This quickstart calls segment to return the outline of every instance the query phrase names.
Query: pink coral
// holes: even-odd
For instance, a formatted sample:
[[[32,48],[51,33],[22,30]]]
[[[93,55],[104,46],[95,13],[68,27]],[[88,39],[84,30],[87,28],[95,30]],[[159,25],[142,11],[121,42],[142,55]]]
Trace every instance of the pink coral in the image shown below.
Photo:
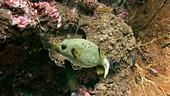
[[[82,85],[79,85],[77,91],[77,96],[91,96],[88,91],[86,87]]]
[[[27,17],[29,16],[12,16],[13,22],[13,24],[17,24],[19,26],[17,27],[25,28],[30,22],[31,24],[31,20]]]
[[[37,20],[40,15],[47,14],[57,23],[57,26],[55,27],[59,28],[62,25],[61,20],[62,20],[60,15],[56,7],[57,6],[51,5],[49,5],[51,4],[47,2],[43,2],[33,3],[28,0],[5,0],[2,2],[1,3],[4,8],[9,8],[5,6],[9,6],[9,7],[14,9],[18,9],[18,8],[24,12],[23,14],[17,14],[13,12],[11,12],[12,18],[12,24],[17,24],[18,26],[19,27],[24,28],[28,25],[32,26],[36,26],[39,22],[40,24],[39,20]]]
[[[57,11],[56,6],[51,6],[50,3],[44,2],[40,2],[35,5],[39,5],[37,7],[40,9],[44,9],[39,13],[42,14],[47,14],[54,19],[55,23],[56,21],[58,25],[57,26],[58,29],[62,24],[61,21],[62,20],[60,15],[59,14],[58,9]]]
[[[120,20],[124,21],[129,14],[129,12],[125,10],[122,11],[116,15]]]

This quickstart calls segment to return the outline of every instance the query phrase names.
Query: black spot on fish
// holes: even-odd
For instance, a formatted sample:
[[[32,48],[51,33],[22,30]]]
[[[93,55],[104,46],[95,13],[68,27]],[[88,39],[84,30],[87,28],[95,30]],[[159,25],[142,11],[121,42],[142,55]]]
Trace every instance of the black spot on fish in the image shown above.
[[[100,51],[101,51],[99,47],[98,49],[99,55],[100,57]]]
[[[75,48],[74,47],[71,51],[72,55],[76,58],[75,52]]]
[[[62,50],[66,49],[67,47],[67,46],[62,44],[61,46]]]

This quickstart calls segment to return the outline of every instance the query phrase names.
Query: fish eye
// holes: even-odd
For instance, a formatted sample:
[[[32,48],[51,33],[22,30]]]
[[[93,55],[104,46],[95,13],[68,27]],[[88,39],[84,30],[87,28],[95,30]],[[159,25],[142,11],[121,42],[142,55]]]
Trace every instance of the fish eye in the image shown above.
[[[66,49],[67,46],[62,44],[61,46],[62,50]]]

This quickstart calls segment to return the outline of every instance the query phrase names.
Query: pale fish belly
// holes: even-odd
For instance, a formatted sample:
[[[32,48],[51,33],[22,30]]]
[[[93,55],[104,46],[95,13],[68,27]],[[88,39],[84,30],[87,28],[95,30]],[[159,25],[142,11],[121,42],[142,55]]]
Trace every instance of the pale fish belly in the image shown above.
[[[97,66],[97,61],[90,62],[86,61],[88,62],[84,62],[80,60],[78,60],[74,58],[69,58],[72,62],[73,63],[77,65],[78,66],[85,68],[89,68]]]

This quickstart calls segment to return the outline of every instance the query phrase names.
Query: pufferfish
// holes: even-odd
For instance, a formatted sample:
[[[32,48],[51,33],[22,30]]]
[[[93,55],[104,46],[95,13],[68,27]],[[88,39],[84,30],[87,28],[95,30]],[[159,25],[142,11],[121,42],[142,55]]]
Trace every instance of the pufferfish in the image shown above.
[[[104,54],[97,45],[90,41],[83,39],[65,39],[64,41],[58,44],[55,44],[54,48],[55,50],[56,51],[64,56],[73,63],[83,68],[90,68],[96,66],[97,69],[96,70],[98,75],[103,77],[104,78],[106,77],[109,71],[109,69],[110,65],[108,60]]]

